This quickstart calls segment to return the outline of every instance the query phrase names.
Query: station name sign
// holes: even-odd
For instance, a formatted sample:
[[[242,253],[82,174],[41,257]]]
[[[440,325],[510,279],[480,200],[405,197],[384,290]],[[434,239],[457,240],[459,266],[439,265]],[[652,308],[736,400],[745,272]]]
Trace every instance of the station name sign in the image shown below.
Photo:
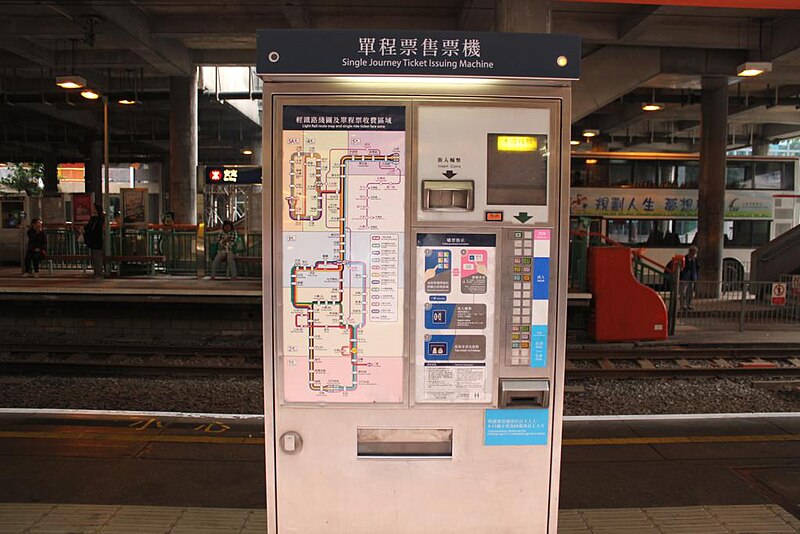
[[[445,76],[573,80],[580,78],[580,37],[570,35],[510,33],[421,31],[260,30],[257,35],[257,73],[264,77],[347,75],[398,76]]]
[[[262,170],[260,166],[207,166],[205,169],[205,184],[227,184],[231,185],[242,184],[262,184]]]

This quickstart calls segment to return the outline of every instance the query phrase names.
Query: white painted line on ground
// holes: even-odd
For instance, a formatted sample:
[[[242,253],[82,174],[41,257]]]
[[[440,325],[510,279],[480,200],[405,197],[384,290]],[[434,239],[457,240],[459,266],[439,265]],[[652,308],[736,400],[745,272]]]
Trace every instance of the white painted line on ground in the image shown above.
[[[691,420],[714,419],[718,420],[727,419],[743,419],[750,418],[754,419],[767,418],[800,418],[800,412],[764,412],[762,413],[721,413],[699,414],[643,414],[621,415],[599,415],[577,416],[564,416],[564,422],[593,421],[615,421],[638,420],[651,420],[655,421],[664,420]]]
[[[8,408],[0,408],[0,415],[11,414],[52,415],[74,415],[107,416],[155,417],[188,418],[202,419],[253,420],[264,420],[263,415],[257,414],[231,414],[209,413],[177,412],[145,411],[109,410],[56,409]]]

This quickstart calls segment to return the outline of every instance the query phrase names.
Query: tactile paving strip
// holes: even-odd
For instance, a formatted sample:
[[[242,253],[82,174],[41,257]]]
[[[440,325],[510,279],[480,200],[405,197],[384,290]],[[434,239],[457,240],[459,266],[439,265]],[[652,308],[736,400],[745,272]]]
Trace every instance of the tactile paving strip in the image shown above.
[[[683,534],[738,534],[753,533],[788,534],[800,532],[800,520],[791,515],[778,505],[748,505],[744,506],[700,506],[692,507],[562,510],[559,514],[559,534],[624,534],[628,533]]]
[[[245,509],[78,505],[52,504],[0,503],[0,533],[45,534],[89,533],[146,534],[165,533],[174,534],[202,533],[229,534],[266,534],[266,510]],[[644,533],[667,534],[738,534],[753,533],[788,534],[800,532],[800,521],[776,505],[748,505],[744,506],[700,506],[694,507],[561,510],[559,514],[559,534],[635,534]]]

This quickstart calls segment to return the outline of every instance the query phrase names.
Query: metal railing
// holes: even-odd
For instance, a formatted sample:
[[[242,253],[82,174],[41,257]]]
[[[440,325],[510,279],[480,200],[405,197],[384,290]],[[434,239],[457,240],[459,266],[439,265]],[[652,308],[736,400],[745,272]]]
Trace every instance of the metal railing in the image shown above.
[[[800,298],[789,290],[782,304],[772,300],[773,282],[746,281],[740,282],[719,282],[699,281],[695,282],[679,281],[676,305],[676,323],[680,326],[688,326],[706,329],[744,330],[762,328],[767,325],[773,328],[796,328],[800,323]]]
[[[210,245],[215,242],[217,232],[205,233],[203,240],[206,248],[199,250],[197,227],[185,225],[152,225],[140,228],[115,226],[111,228],[111,257],[124,257],[125,264],[124,275],[147,274],[196,275],[198,264],[205,265],[209,273],[213,257]],[[86,270],[90,264],[88,247],[78,240],[79,232],[75,225],[46,228],[48,254],[45,267],[54,270]],[[261,277],[262,240],[260,233],[241,234],[244,248],[236,265],[241,277]],[[152,258],[160,258],[153,263]],[[135,258],[142,258],[138,263]],[[24,247],[21,252],[24,257]]]

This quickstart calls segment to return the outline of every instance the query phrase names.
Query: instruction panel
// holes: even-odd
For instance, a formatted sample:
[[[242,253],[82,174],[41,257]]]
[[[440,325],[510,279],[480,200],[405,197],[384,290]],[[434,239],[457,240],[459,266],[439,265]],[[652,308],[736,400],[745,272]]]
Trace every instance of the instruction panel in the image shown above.
[[[285,106],[283,110],[282,163],[282,215],[283,288],[282,305],[283,392],[285,402],[403,402],[404,298],[403,272],[405,209],[405,106]]]
[[[491,391],[494,342],[495,263],[496,239],[495,234],[445,234],[419,233],[416,238],[417,260],[415,376],[416,402],[469,403],[485,403],[491,401]]]

